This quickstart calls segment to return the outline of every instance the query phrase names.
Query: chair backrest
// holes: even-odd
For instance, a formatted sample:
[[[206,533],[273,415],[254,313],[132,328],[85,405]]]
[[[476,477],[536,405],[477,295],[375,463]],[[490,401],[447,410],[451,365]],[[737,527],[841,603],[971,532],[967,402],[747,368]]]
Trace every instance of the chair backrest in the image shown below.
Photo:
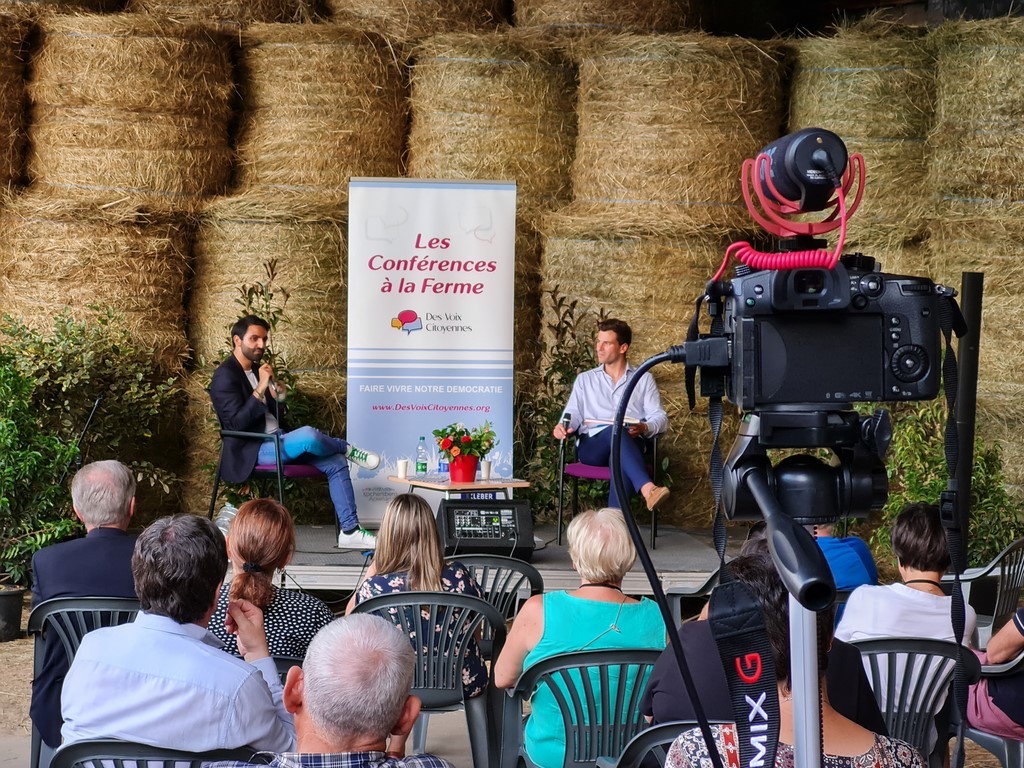
[[[504,616],[488,602],[472,596],[441,591],[409,591],[379,595],[358,604],[353,612],[376,614],[392,621],[409,637],[416,653],[413,693],[421,699],[425,710],[453,707],[463,701],[462,671],[465,661],[480,628],[486,625],[493,636],[493,653],[497,656],[503,646],[506,634]]]
[[[285,683],[288,672],[293,666],[297,666],[301,667],[303,663],[303,657],[285,656],[273,656],[278,674],[283,685]]]
[[[38,604],[30,613],[27,631],[35,636],[35,662],[37,674],[44,657],[43,644],[50,636],[58,638],[65,651],[69,664],[73,659],[85,634],[94,629],[122,624],[132,621],[140,609],[138,600],[133,598],[87,597],[75,598],[54,598]]]
[[[997,632],[1016,612],[1024,584],[1024,537],[1013,542],[997,556],[996,560],[999,565],[999,573],[995,604],[993,612],[992,633]]]
[[[890,736],[904,740],[919,749],[926,758],[932,750],[935,731],[935,717],[941,710],[949,694],[954,673],[958,647],[954,642],[925,639],[882,639],[853,642],[861,654],[869,681],[886,723]],[[969,668],[969,676],[976,676],[979,667],[977,659],[969,649],[962,648],[963,661]]]
[[[249,747],[215,750],[198,753],[154,747],[146,745],[116,740],[86,740],[64,745],[56,751],[50,764],[51,768],[185,768],[201,768],[202,764],[215,761],[229,760],[262,765],[268,764],[272,755]]]
[[[633,649],[586,651],[553,656],[536,663],[524,672],[509,695],[519,706],[543,686],[549,689],[559,709],[565,736],[566,750],[564,768],[593,766],[599,757],[620,755],[630,740],[644,728],[646,722],[640,711],[640,701],[660,651]],[[509,729],[513,727],[516,707],[506,708],[504,750],[514,747],[516,742]]]
[[[696,719],[663,723],[646,728],[631,739],[613,765],[617,768],[640,768],[654,763],[646,762],[649,754],[658,765],[664,765],[668,750],[674,740],[682,733],[698,726]],[[733,721],[711,720],[709,724],[725,724]]]

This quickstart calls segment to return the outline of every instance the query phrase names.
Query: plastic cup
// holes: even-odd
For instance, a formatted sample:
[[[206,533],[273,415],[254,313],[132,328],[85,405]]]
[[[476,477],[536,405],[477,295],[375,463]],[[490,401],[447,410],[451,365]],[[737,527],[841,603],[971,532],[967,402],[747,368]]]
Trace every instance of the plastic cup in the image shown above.
[[[407,459],[398,459],[396,463],[396,469],[397,477],[404,479],[408,477],[410,461]]]
[[[489,480],[491,475],[491,460],[482,460],[479,462],[480,470],[480,480],[485,481]]]

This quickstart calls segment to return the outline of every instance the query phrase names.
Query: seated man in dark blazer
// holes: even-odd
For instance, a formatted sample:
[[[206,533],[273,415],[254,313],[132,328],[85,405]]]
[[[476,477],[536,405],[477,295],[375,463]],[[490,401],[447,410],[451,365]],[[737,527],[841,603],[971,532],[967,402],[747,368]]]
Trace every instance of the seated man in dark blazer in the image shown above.
[[[349,474],[348,461],[373,470],[380,464],[380,455],[359,449],[343,440],[325,434],[307,425],[288,432],[284,427],[285,405],[285,386],[273,380],[273,367],[261,361],[266,349],[270,325],[253,314],[239,319],[231,329],[233,353],[218,366],[211,381],[210,396],[222,429],[270,434],[281,433],[282,462],[313,464],[327,476],[330,494],[341,529],[337,547],[347,549],[375,549],[376,537],[359,526],[354,492]],[[227,482],[240,483],[247,482],[256,464],[272,464],[276,462],[274,442],[225,437],[221,474]]]
[[[132,472],[120,462],[111,460],[88,463],[73,478],[71,491],[75,514],[84,523],[87,533],[85,537],[49,546],[36,552],[32,561],[32,607],[52,598],[73,597],[137,597],[130,564],[136,538],[125,533],[135,510],[135,480]],[[55,749],[61,742],[60,692],[68,667],[63,646],[57,638],[48,638],[42,670],[32,683],[30,717],[46,746]]]

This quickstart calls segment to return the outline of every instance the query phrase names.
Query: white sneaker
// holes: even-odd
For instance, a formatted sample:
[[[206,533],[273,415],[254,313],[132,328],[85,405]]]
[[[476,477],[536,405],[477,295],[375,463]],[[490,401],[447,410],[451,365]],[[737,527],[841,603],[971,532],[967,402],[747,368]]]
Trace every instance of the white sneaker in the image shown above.
[[[363,450],[349,444],[345,454],[346,458],[353,463],[369,470],[374,470],[380,465],[381,459],[380,455],[376,453]]]
[[[339,549],[348,549],[371,550],[376,548],[377,539],[375,534],[358,527],[356,530],[350,533],[343,532],[339,533],[337,545]]]

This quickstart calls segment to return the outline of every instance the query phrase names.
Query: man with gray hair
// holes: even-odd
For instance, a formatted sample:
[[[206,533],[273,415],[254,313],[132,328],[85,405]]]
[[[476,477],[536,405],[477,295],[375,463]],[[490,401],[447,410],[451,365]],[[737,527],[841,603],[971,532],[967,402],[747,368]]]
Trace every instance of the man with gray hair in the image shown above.
[[[336,620],[319,631],[309,646],[302,666],[289,669],[284,690],[284,704],[294,716],[299,752],[277,754],[268,765],[278,768],[454,768],[447,760],[426,753],[405,757],[405,742],[420,711],[421,701],[411,694],[415,657],[408,639],[390,621],[368,614],[352,614]],[[218,763],[212,768],[238,768],[239,763]]]
[[[86,537],[52,545],[38,551],[32,559],[32,606],[53,598],[80,597],[121,597],[132,598],[136,596],[130,564],[136,538],[126,533],[135,510],[135,479],[128,467],[118,461],[108,460],[86,464],[74,476],[71,489],[74,512],[86,527]],[[48,749],[56,748],[61,742],[60,692],[68,667],[66,655],[58,638],[48,636],[40,674],[33,679],[30,718]],[[41,753],[45,758],[49,753],[44,749]]]

